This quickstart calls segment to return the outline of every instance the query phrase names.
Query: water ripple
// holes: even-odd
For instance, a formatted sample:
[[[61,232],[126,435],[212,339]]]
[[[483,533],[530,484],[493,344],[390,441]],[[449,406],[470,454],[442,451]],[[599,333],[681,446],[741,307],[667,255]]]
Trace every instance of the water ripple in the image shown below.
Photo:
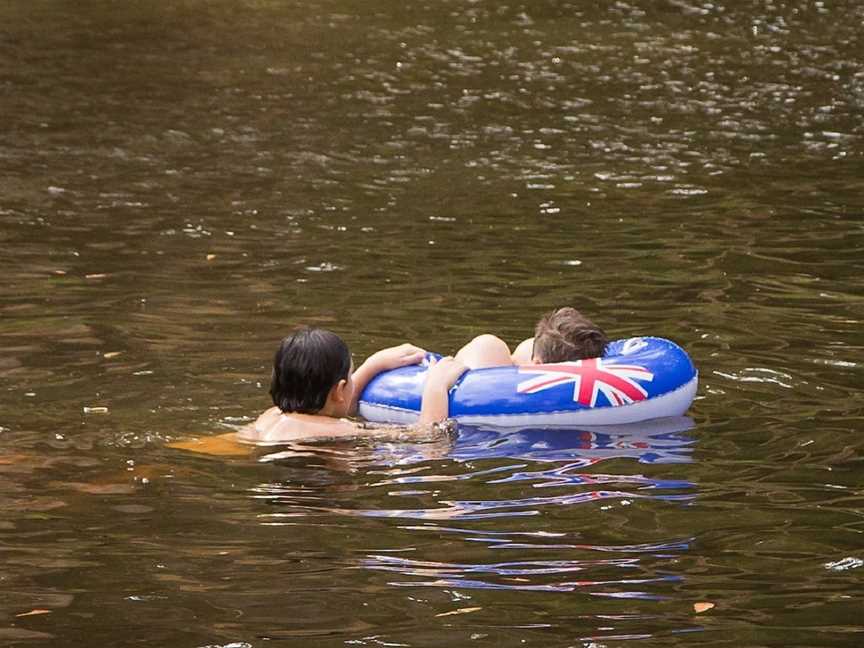
[[[368,555],[360,565],[362,568],[378,571],[392,572],[407,576],[419,577],[424,580],[400,581],[389,581],[390,585],[401,587],[455,587],[467,589],[495,589],[523,591],[570,592],[581,590],[595,596],[652,599],[662,599],[659,595],[628,589],[633,585],[640,585],[679,582],[680,576],[659,576],[651,578],[636,578],[557,580],[550,582],[540,582],[544,576],[561,576],[566,574],[611,568],[627,569],[637,567],[638,559],[522,561],[476,564],[413,560],[384,555]],[[613,586],[620,591],[601,591]]]

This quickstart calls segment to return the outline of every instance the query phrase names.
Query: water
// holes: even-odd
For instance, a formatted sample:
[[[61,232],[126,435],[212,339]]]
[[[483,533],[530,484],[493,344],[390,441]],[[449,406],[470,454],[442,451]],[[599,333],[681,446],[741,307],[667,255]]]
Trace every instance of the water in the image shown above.
[[[0,640],[4,645],[241,647],[299,643],[322,646],[552,645],[557,646],[858,646],[861,642],[862,515],[861,456],[864,289],[862,8],[852,1],[566,3],[270,1],[114,3],[11,0],[0,7],[0,446]],[[172,449],[170,441],[221,434],[248,421],[267,405],[268,360],[279,338],[297,322],[331,327],[345,337],[357,358],[406,339],[443,353],[488,330],[515,342],[527,335],[540,311],[574,304],[616,336],[662,334],[687,348],[702,373],[700,393],[687,419],[615,430],[501,432],[471,428],[423,439],[390,438],[212,456]]]

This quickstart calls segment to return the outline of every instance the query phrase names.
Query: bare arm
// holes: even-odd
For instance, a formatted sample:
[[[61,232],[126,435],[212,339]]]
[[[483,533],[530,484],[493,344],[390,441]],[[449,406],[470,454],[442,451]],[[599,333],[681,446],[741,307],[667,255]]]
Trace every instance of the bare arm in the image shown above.
[[[394,347],[384,349],[373,354],[362,363],[353,373],[354,391],[348,413],[353,416],[357,411],[359,398],[365,388],[372,379],[380,373],[388,370],[421,362],[425,355],[425,350],[407,343]]]
[[[420,416],[418,421],[421,425],[439,422],[449,418],[449,390],[467,369],[461,362],[450,357],[445,357],[440,360],[429,370],[423,392]]]

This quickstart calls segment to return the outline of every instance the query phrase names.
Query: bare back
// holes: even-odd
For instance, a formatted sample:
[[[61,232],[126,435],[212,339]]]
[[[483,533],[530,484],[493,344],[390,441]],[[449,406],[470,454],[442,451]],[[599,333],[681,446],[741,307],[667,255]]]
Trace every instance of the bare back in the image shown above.
[[[257,443],[277,443],[289,441],[356,435],[362,430],[361,426],[347,419],[340,419],[322,415],[302,414],[295,413],[285,414],[275,407],[271,407],[259,416],[256,421],[239,432],[238,436],[242,441]]]

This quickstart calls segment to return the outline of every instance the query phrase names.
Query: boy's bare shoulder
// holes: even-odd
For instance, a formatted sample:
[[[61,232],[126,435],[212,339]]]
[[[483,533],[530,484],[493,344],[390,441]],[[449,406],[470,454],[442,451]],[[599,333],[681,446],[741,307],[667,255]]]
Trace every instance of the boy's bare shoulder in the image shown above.
[[[328,416],[305,414],[284,414],[278,408],[273,407],[261,414],[255,422],[238,432],[238,437],[245,442],[268,444],[299,440],[305,440],[326,437],[332,437],[356,435],[362,428],[358,424],[346,419],[336,419]]]
[[[527,365],[532,363],[533,354],[534,338],[532,337],[524,340],[517,345],[512,354],[512,360],[514,365]]]

